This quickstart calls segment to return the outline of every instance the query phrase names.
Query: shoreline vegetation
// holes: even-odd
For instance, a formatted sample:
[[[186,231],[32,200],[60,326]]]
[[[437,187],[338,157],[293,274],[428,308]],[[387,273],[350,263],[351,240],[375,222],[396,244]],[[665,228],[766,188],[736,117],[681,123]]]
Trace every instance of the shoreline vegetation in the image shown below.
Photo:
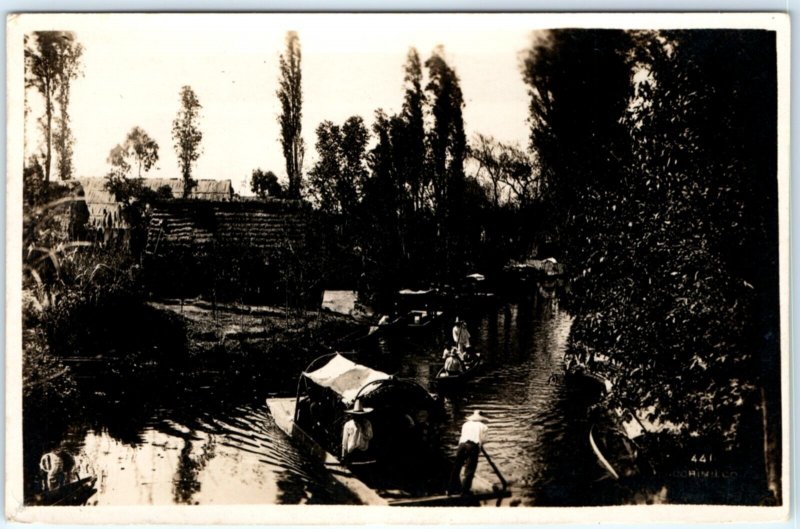
[[[183,198],[149,188],[129,174],[133,166],[146,173],[158,157],[157,141],[138,128],[110,152],[106,187],[120,207],[121,218],[91,226],[88,197],[72,177],[67,95],[82,53],[75,36],[38,32],[26,38],[26,97],[42,99],[47,113],[42,126],[45,150],[27,158],[24,171],[23,276],[23,409],[26,447],[46,446],[48,437],[68,420],[75,397],[88,383],[74,375],[79,359],[110,359],[128,366],[128,374],[152,365],[174,375],[196,360],[233,375],[258,376],[278,365],[288,379],[324,346],[334,348],[357,335],[363,323],[318,311],[323,289],[347,288],[380,313],[390,313],[398,289],[454,284],[476,270],[494,277],[512,262],[555,257],[564,271],[563,308],[575,317],[569,340],[571,350],[595,376],[607,379],[614,387],[599,407],[603,410],[632,410],[642,424],[676,426],[649,432],[662,469],[693,453],[701,443],[719,460],[751,467],[761,476],[749,503],[780,503],[781,422],[778,264],[775,34],[759,30],[628,31],[571,29],[542,32],[525,52],[521,74],[529,90],[531,128],[528,149],[501,144],[484,136],[467,140],[459,79],[440,46],[424,62],[413,47],[406,58],[403,111],[391,117],[378,108],[371,127],[358,115],[340,124],[324,121],[315,129],[317,159],[306,175],[302,171],[300,39],[288,34],[286,57],[281,59],[284,145],[290,179],[287,189],[258,169],[257,200],[302,204],[303,230],[256,249],[242,230],[235,249],[216,250],[224,234],[210,201],[188,198],[196,185],[191,170],[201,152],[201,104],[191,87],[184,87],[173,133],[181,163]],[[180,209],[192,213],[179,228],[210,242],[200,255],[194,236],[168,260],[153,209],[180,198]],[[25,448],[28,463],[42,455]],[[50,171],[54,158],[59,166],[58,180]],[[61,423],[46,424],[56,413]]]

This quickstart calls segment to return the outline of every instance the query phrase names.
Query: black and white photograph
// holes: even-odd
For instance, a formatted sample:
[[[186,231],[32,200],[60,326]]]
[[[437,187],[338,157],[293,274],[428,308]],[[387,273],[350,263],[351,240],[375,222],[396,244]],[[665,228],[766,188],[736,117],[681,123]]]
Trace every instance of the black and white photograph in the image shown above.
[[[11,14],[7,20],[7,94],[6,516],[16,521],[252,523],[480,523],[654,519],[681,521],[780,520],[789,511],[789,261],[788,16],[783,14],[298,14],[82,14]]]

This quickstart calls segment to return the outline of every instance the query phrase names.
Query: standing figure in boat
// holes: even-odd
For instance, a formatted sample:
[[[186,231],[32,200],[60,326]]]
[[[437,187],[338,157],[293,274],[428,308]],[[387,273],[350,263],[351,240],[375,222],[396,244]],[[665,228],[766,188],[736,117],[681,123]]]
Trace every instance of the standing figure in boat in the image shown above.
[[[471,493],[472,483],[482,445],[485,441],[488,429],[485,418],[480,411],[475,410],[462,427],[461,434],[454,464],[451,474],[448,494],[460,493],[466,495]],[[463,479],[459,480],[462,468],[464,469]]]
[[[350,416],[349,420],[345,422],[343,429],[342,442],[342,460],[352,459],[354,452],[359,451],[364,452],[369,449],[369,444],[373,437],[373,431],[371,422],[366,417],[372,410],[372,408],[364,408],[360,400],[356,400],[352,409],[344,411]]]
[[[456,316],[455,324],[452,330],[452,336],[459,355],[463,357],[465,353],[470,347],[470,334],[467,328],[466,321],[461,320]]]

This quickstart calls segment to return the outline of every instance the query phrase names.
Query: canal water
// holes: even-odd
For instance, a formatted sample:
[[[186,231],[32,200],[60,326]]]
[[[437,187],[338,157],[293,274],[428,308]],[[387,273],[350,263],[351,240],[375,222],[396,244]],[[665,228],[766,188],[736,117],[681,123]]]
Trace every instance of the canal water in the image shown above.
[[[61,426],[26,436],[26,486],[31,492],[40,478],[37,459],[46,450],[62,449],[74,455],[81,475],[93,474],[99,479],[88,505],[352,503],[353,499],[332,480],[326,470],[308,460],[273,423],[264,403],[267,396],[292,394],[299,367],[274,366],[245,377],[231,378],[224,369],[178,375],[143,372],[138,380],[98,390]],[[487,369],[461,389],[445,395],[446,418],[441,441],[454,453],[463,419],[477,408],[490,418],[486,449],[509,483],[517,504],[559,506],[626,502],[623,490],[609,496],[609,482],[597,481],[602,475],[589,450],[586,403],[562,383],[563,356],[572,320],[549,290],[543,290],[530,298],[462,316],[468,322],[474,348],[487,361]],[[383,338],[364,345],[355,358],[370,366],[420,381],[426,387],[441,365],[441,352],[449,340],[451,321],[422,335]],[[487,462],[481,459],[477,473],[490,481],[498,481]]]

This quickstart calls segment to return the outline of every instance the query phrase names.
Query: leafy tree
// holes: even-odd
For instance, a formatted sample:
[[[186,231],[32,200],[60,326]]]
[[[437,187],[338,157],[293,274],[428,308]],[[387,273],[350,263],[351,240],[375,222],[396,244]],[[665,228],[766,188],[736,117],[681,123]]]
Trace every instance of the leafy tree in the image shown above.
[[[202,152],[200,145],[203,135],[199,128],[199,112],[202,107],[195,93],[190,86],[183,86],[180,92],[181,106],[171,128],[179,166],[184,180],[184,198],[188,197],[196,183],[191,176],[192,166]]]
[[[107,162],[112,166],[111,173],[118,178],[126,178],[131,168],[128,150],[121,144],[117,144],[111,149],[107,158]]]
[[[380,310],[390,310],[393,291],[396,287],[400,278],[405,275],[402,245],[402,230],[400,220],[401,202],[406,198],[404,193],[405,189],[397,173],[395,162],[395,146],[392,140],[392,129],[397,120],[391,120],[384,111],[379,109],[375,114],[375,120],[372,129],[377,142],[367,155],[369,174],[363,186],[363,196],[360,211],[360,225],[359,244],[363,251],[364,263],[364,283],[360,294],[371,301],[373,306]]]
[[[285,160],[288,179],[288,194],[290,198],[300,198],[300,193],[302,182],[302,171],[304,152],[304,142],[302,136],[302,91],[301,52],[299,38],[296,32],[290,31],[286,37],[286,52],[280,56],[280,78],[277,93],[281,106],[282,111],[279,117],[279,122],[281,130],[281,143]]]
[[[142,170],[148,172],[155,164],[159,158],[158,153],[159,147],[156,141],[147,134],[144,130],[139,127],[134,127],[128,134],[126,141],[129,150],[137,164],[138,171],[137,172],[138,177],[142,177]]]
[[[368,134],[361,117],[354,116],[347,119],[343,126],[336,125],[329,121],[322,122],[318,127],[316,149],[320,158],[309,173],[309,186],[321,210],[329,213],[352,214],[360,199],[362,189],[367,173],[365,165]]]
[[[463,267],[464,245],[458,225],[462,210],[465,183],[464,164],[467,146],[462,115],[463,98],[456,72],[445,61],[443,48],[437,47],[425,64],[429,71],[429,82],[426,89],[429,93],[433,123],[432,128],[428,133],[429,154],[432,179],[434,202],[438,228],[442,242],[441,261],[439,267],[447,277],[459,273]]]
[[[142,177],[142,168],[147,173],[158,160],[158,144],[144,130],[139,127],[134,127],[128,134],[124,142],[112,148],[107,159],[108,163],[112,166],[112,170],[118,177],[126,177],[133,165],[133,163],[137,163],[137,174],[140,179]]]
[[[469,151],[469,157],[478,164],[478,177],[488,177],[493,205],[497,209],[504,201],[512,201],[523,207],[534,199],[538,182],[534,173],[530,156],[524,151],[516,146],[503,144],[488,136],[477,134]]]
[[[59,176],[65,180],[70,178],[72,174],[71,158],[73,141],[69,125],[69,115],[68,110],[71,80],[78,77],[83,48],[75,39],[74,33],[61,31],[41,31],[25,37],[25,88],[34,88],[41,94],[44,104],[44,115],[40,120],[44,138],[44,169],[45,183],[49,182],[52,162],[54,142],[58,159]],[[56,118],[57,129],[53,125],[57,105],[60,111]]]
[[[400,170],[400,179],[410,194],[412,213],[419,211],[423,208],[425,191],[427,184],[425,166],[426,153],[424,119],[424,106],[426,102],[426,98],[422,85],[422,68],[417,49],[411,48],[408,53],[404,76],[405,90],[404,100],[401,114],[398,119],[392,120],[392,134],[395,147],[395,155],[398,159],[396,164]]]
[[[540,34],[531,49],[524,58],[523,77],[530,90],[531,147],[538,160],[542,190],[551,208],[548,213],[554,221],[558,232],[568,229],[568,224],[582,197],[588,195],[587,189],[597,179],[607,180],[603,185],[613,186],[612,179],[620,179],[620,168],[629,145],[628,132],[620,121],[632,97],[631,66],[625,56],[631,46],[629,34],[616,30],[551,30]],[[566,231],[559,236],[560,240],[574,240]]]
[[[37,157],[35,156],[30,156],[23,170],[23,195],[25,210],[26,214],[31,209],[46,202],[47,190],[44,184],[44,171]]]
[[[756,417],[757,383],[776,385],[777,274],[775,58],[774,34],[751,31],[700,31],[632,33],[588,30],[558,30],[537,41],[525,61],[524,74],[531,96],[531,142],[541,165],[543,188],[571,274],[566,306],[575,317],[570,338],[573,348],[603,352],[611,361],[594,366],[615,382],[614,406],[628,407],[652,420],[671,421],[683,435],[669,443],[675,448],[699,438],[722,457],[742,448],[751,460],[760,427],[762,418]],[[758,352],[772,368],[758,369]]]
[[[59,109],[59,115],[57,121],[57,128],[54,135],[58,157],[58,170],[61,180],[67,180],[71,178],[73,173],[72,160],[74,140],[70,126],[69,106],[70,96],[71,80],[77,78],[80,72],[80,61],[83,51],[83,47],[74,41],[74,38],[63,38],[58,42],[61,50],[61,67],[57,73],[59,89],[58,97]]]
[[[708,440],[729,450],[746,447],[750,432],[757,432],[761,419],[753,420],[755,401],[761,400],[754,386],[760,382],[768,393],[778,384],[778,340],[772,337],[778,327],[776,129],[775,40],[767,31],[700,31],[670,32],[638,35],[637,57],[643,80],[637,85],[637,104],[627,118],[634,141],[632,169],[639,178],[632,181],[636,202],[626,201],[622,213],[627,215],[633,237],[641,237],[630,258],[639,266],[646,265],[654,286],[640,287],[643,295],[659,304],[627,313],[625,322],[612,320],[609,325],[625,324],[635,331],[622,336],[626,344],[617,355],[632,373],[622,386],[627,396],[655,407],[659,416],[683,422],[692,434],[703,433]],[[635,344],[651,350],[660,369],[642,373],[634,369],[646,361],[631,352]],[[750,422],[748,429],[741,429],[742,422]]]
[[[340,147],[342,134],[339,126],[335,125],[329,121],[324,121],[316,128],[317,140],[315,146],[319,158],[309,173],[309,184],[310,190],[320,210],[331,213],[340,212],[341,208],[337,196],[337,181],[340,177],[342,164]]]
[[[369,138],[369,134],[361,117],[357,116],[352,116],[345,121],[342,127],[341,143],[340,147],[343,166],[338,188],[339,201],[343,210],[352,211],[361,199],[364,183],[367,177],[366,160],[366,148]]]
[[[261,198],[272,197],[282,197],[284,191],[278,180],[277,176],[271,171],[264,172],[259,168],[253,170],[251,177],[251,191]]]

